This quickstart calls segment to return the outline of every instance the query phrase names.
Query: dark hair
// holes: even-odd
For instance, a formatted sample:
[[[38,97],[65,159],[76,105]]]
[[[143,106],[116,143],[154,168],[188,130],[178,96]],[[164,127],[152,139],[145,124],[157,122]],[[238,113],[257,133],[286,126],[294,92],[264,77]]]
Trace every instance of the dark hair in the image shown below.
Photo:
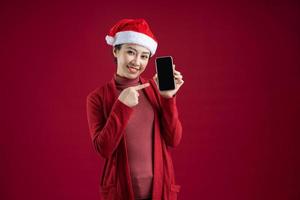
[[[114,46],[117,51],[119,51],[121,48],[123,44],[119,44]],[[117,59],[116,56],[115,58],[113,54],[115,64],[117,64]]]
[[[119,51],[121,48],[123,44],[119,44],[114,46],[117,51]],[[117,59],[116,56],[115,58],[113,54],[115,64],[117,64]],[[151,57],[151,51],[148,59],[148,61],[149,61]]]

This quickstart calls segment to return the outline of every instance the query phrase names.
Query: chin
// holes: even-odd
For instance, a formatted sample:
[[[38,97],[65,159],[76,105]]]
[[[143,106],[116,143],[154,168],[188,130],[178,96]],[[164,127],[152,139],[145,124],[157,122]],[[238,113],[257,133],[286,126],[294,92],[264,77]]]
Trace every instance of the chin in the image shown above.
[[[127,73],[126,78],[130,79],[134,79],[138,77],[140,74],[138,73],[136,74],[128,74]]]

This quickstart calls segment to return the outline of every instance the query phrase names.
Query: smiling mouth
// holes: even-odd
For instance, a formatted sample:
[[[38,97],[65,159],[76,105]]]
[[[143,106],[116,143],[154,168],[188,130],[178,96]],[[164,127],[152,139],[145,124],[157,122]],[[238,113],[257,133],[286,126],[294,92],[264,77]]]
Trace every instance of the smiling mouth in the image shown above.
[[[129,72],[134,73],[138,72],[139,70],[139,68],[131,66],[128,66],[128,68]]]

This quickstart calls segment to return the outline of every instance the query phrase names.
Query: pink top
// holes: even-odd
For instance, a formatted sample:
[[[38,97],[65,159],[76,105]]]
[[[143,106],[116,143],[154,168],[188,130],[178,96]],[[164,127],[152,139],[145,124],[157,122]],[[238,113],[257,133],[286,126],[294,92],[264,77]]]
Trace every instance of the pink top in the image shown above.
[[[132,185],[135,196],[135,199],[140,199],[151,198],[152,193],[153,171],[153,132],[154,114],[153,109],[143,90],[139,90],[139,103],[133,107],[134,110],[131,115],[125,130],[130,170],[132,181]],[[128,87],[140,84],[139,81],[139,77],[135,79],[127,79],[119,76],[115,74],[115,79],[117,88],[120,93],[124,89]]]

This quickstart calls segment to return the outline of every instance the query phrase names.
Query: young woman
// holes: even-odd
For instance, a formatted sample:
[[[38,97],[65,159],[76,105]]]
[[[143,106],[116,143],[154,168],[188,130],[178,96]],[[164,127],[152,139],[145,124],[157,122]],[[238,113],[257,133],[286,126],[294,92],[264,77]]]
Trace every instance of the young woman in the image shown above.
[[[150,29],[148,23],[143,19],[122,19],[112,27],[106,38],[106,42],[113,47],[113,53],[117,66],[117,70],[110,82],[92,91],[87,97],[87,114],[89,129],[95,149],[105,160],[105,163],[100,182],[100,192],[103,199],[112,200],[118,199],[123,200],[145,199],[162,200],[175,200],[181,186],[176,184],[171,156],[168,148],[177,146],[180,142],[182,135],[182,127],[178,117],[178,113],[176,105],[176,94],[184,82],[181,73],[174,68],[175,90],[160,91],[157,86],[157,74],[149,81],[140,76],[146,68],[150,58],[154,55],[157,48],[157,41]]]

